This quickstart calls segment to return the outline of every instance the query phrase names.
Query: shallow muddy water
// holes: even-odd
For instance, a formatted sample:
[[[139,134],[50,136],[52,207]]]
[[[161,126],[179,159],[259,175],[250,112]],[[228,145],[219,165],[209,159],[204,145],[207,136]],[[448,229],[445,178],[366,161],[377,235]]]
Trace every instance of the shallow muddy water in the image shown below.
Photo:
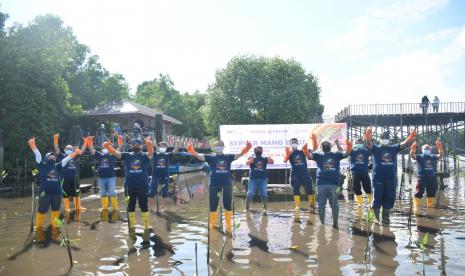
[[[390,226],[371,225],[367,254],[365,259],[367,240],[366,205],[359,209],[347,196],[340,203],[339,229],[333,229],[329,206],[326,210],[327,225],[321,225],[317,215],[312,214],[305,209],[296,214],[289,195],[270,193],[269,212],[264,216],[259,202],[253,203],[251,212],[244,212],[244,191],[240,184],[236,185],[234,201],[234,216],[235,228],[233,236],[229,239],[221,233],[221,227],[212,231],[208,240],[208,192],[206,179],[201,176],[193,177],[179,184],[175,202],[172,194],[167,211],[150,215],[154,232],[144,235],[139,215],[135,238],[129,237],[122,189],[119,194],[120,212],[100,213],[100,197],[96,194],[88,193],[84,195],[83,204],[88,210],[82,214],[71,213],[62,229],[70,237],[73,268],[69,268],[70,263],[67,251],[58,241],[51,240],[45,231],[45,242],[37,242],[37,235],[30,235],[31,197],[0,198],[0,275],[194,275],[197,269],[198,275],[422,275],[423,266],[427,275],[440,275],[443,270],[449,275],[465,275],[465,221],[464,178],[453,175],[446,182],[446,188],[440,194],[439,208],[427,212],[424,201],[420,213],[411,216],[411,230],[408,226],[410,205],[408,190],[402,192],[402,200],[397,201],[392,213]],[[423,256],[416,243],[426,232],[430,237]],[[210,264],[207,266],[207,246],[210,242]],[[197,246],[197,258],[195,252]]]

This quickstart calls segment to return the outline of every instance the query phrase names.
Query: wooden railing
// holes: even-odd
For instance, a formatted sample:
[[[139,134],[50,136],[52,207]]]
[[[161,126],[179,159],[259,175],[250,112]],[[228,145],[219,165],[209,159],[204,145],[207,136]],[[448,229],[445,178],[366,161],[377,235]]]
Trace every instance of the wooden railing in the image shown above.
[[[420,103],[410,103],[388,104],[372,104],[350,105],[344,109],[336,115],[336,120],[340,120],[347,117],[352,116],[373,116],[380,115],[378,116],[389,115],[419,115],[423,114],[446,113],[465,113],[465,102],[445,102],[440,104],[435,112],[431,103],[425,111]]]

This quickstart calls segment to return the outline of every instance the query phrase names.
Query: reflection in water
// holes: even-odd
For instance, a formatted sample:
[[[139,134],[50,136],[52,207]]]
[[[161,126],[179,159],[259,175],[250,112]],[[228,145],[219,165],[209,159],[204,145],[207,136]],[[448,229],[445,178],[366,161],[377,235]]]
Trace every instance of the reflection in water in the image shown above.
[[[244,191],[238,185],[234,217],[237,227],[229,242],[219,226],[210,236],[210,267],[206,266],[208,209],[208,200],[205,177],[188,179],[189,190],[184,184],[177,186],[176,201],[170,201],[165,212],[151,214],[152,232],[144,232],[142,225],[137,225],[134,237],[129,237],[125,211],[116,212],[100,211],[99,196],[90,196],[84,199],[89,210],[85,213],[62,213],[69,237],[79,244],[72,244],[74,265],[70,274],[157,275],[195,275],[195,246],[198,245],[197,263],[200,275],[240,275],[244,274],[267,275],[403,275],[422,274],[422,255],[414,243],[429,232],[429,242],[425,252],[426,275],[437,275],[446,270],[448,275],[460,275],[465,268],[464,260],[465,234],[465,211],[463,179],[461,183],[455,183],[453,178],[448,180],[446,189],[439,194],[439,209],[421,208],[417,214],[412,216],[411,232],[407,226],[409,214],[409,196],[406,192],[394,208],[390,226],[371,225],[370,259],[366,262],[364,256],[368,226],[365,219],[368,207],[356,208],[354,202],[346,199],[340,201],[340,229],[336,230],[329,226],[321,225],[315,215],[304,209],[298,211],[286,210],[286,202],[282,200],[271,200],[267,217],[260,212],[244,212]],[[2,199],[0,211],[0,234],[3,238],[0,244],[0,274],[11,275],[62,275],[68,273],[68,266],[51,266],[55,262],[67,264],[67,252],[49,229],[31,236],[29,231],[30,217],[30,198]],[[224,257],[220,261],[220,253],[225,244]],[[120,196],[122,207],[124,202]]]

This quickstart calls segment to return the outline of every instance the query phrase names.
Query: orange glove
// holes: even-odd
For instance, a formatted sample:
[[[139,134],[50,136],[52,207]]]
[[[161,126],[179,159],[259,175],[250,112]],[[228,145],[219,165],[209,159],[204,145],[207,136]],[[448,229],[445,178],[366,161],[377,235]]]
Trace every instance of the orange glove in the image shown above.
[[[438,150],[439,155],[442,156],[443,154],[443,146],[440,140],[439,139],[435,141],[437,142],[435,142]]]
[[[285,150],[284,162],[287,162],[289,159],[291,154],[291,150],[289,146],[287,146],[286,145]]]
[[[58,145],[59,141],[58,143],[59,139],[59,135],[57,132],[55,135],[54,133],[53,139],[54,145]]]
[[[346,141],[346,152],[347,154],[351,153],[351,152],[353,149],[353,145],[351,141],[347,140]]]
[[[368,127],[365,133],[364,137],[366,141],[371,141],[372,139],[372,128],[370,127]]]
[[[250,157],[252,158],[250,158],[246,161],[246,165],[250,165],[254,163],[254,158]]]
[[[70,153],[70,157],[74,159],[75,158],[79,155],[81,154],[81,150],[79,148],[75,148],[77,149],[71,154]]]
[[[313,133],[312,132],[311,137],[313,151],[317,150],[318,148],[317,138],[315,134]]]
[[[123,145],[123,137],[120,135],[116,136],[118,137],[117,140],[117,142],[119,146]]]
[[[246,146],[241,150],[241,155],[243,155],[247,153],[252,147],[252,143],[247,140],[246,142]]]
[[[193,146],[192,143],[188,143],[186,148],[187,152],[191,154],[192,155],[197,155],[199,154],[195,151]]]
[[[302,150],[305,156],[307,156],[309,153],[308,147],[307,143],[305,143],[302,148]]]
[[[102,146],[102,147],[106,148],[109,152],[109,153],[114,154],[116,153],[116,151],[113,147],[111,143],[108,141],[107,141],[103,143]]]
[[[32,149],[30,150],[33,150],[37,149],[35,142],[35,137],[34,137],[28,140],[29,147]]]
[[[410,153],[416,153],[417,143],[415,140],[414,144],[413,142],[410,148]]]
[[[413,129],[409,135],[406,140],[409,142],[412,142],[414,139],[417,133],[415,129]]]
[[[270,157],[268,157],[268,164],[274,164],[274,160]]]
[[[151,155],[154,153],[154,146],[153,141],[147,138],[145,139],[144,140],[144,141],[147,147],[147,150],[150,156]]]
[[[94,136],[89,136],[86,138],[87,146],[90,147],[94,147],[93,140]]]

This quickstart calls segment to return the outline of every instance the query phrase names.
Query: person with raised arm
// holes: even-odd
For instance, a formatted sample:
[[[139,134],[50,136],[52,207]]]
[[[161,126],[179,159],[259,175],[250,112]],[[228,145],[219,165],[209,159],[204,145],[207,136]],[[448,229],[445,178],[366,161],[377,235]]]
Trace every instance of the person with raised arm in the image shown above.
[[[397,180],[397,154],[413,141],[416,135],[416,131],[413,129],[406,139],[402,142],[398,144],[391,144],[389,132],[382,133],[380,137],[381,138],[379,146],[372,143],[372,130],[370,126],[365,133],[365,143],[373,158],[373,163],[372,184],[374,192],[374,199],[372,203],[372,207],[376,220],[380,223],[380,210],[382,207],[382,223],[386,225],[390,225],[390,209],[392,209],[394,205],[396,196]]]
[[[130,143],[132,151],[130,152],[121,152],[114,149],[110,142],[104,142],[103,147],[107,149],[111,155],[115,156],[117,159],[121,159],[124,161],[125,175],[125,184],[127,191],[127,196],[129,197],[127,209],[128,213],[130,234],[135,233],[136,217],[135,208],[137,201],[141,212],[141,216],[143,221],[144,229],[146,232],[151,228],[150,223],[148,205],[148,180],[147,167],[154,154],[154,150],[153,141],[147,138],[144,141],[147,147],[147,152],[143,152],[143,143],[141,138],[134,138]]]
[[[363,202],[362,193],[362,187],[366,194],[367,198],[367,205],[371,205],[372,199],[371,182],[369,174],[369,159],[370,153],[366,147],[362,138],[358,138],[355,142],[354,148],[350,154],[350,168],[352,175],[354,192],[356,196],[356,200],[359,208],[361,207]]]
[[[346,150],[333,152],[331,151],[332,145],[329,141],[325,140],[320,143],[320,151],[316,151],[317,146],[318,144],[316,135],[312,133],[311,138],[313,150],[307,154],[308,159],[316,161],[317,165],[317,171],[316,180],[318,196],[318,212],[321,223],[324,224],[325,218],[325,208],[327,201],[332,209],[333,223],[333,228],[338,228],[339,206],[337,196],[337,191],[340,181],[340,160],[348,157],[352,150],[352,143],[348,140],[346,140]]]
[[[214,154],[200,154],[195,151],[191,142],[187,146],[187,151],[200,160],[208,163],[211,169],[209,190],[210,222],[210,229],[214,228],[217,222],[217,209],[219,202],[218,193],[222,191],[223,197],[223,206],[225,210],[224,214],[227,234],[232,234],[232,203],[233,191],[231,175],[231,163],[245,154],[252,148],[252,144],[247,140],[244,147],[239,154],[224,154],[224,142],[221,140],[217,140],[214,144]]]

